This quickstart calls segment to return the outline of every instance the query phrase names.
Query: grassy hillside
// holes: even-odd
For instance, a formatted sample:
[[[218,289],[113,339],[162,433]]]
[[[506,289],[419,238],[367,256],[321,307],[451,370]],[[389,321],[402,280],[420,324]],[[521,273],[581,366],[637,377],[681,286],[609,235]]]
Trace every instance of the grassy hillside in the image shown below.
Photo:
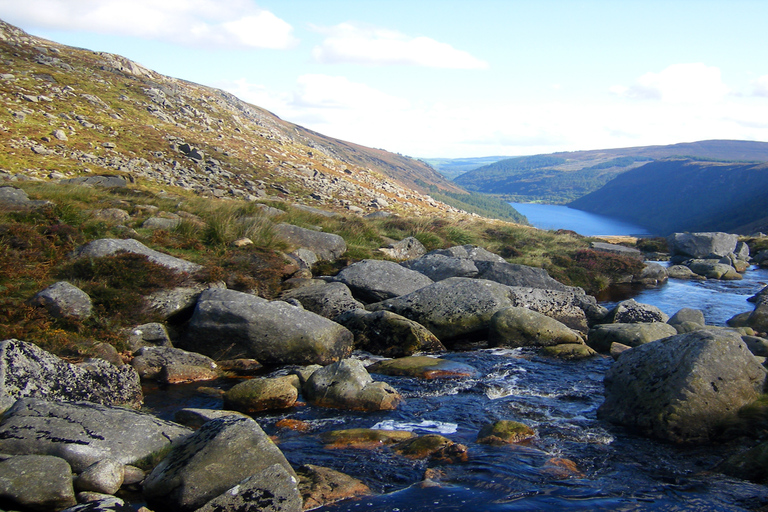
[[[598,190],[572,202],[569,206],[587,211],[626,219],[641,225],[662,236],[676,231],[723,231],[746,234],[767,230],[768,224],[765,206],[768,200],[768,163],[735,163],[698,161],[689,159],[670,159],[653,162],[623,174]]]
[[[737,161],[768,162],[768,143],[748,141],[710,140],[682,144],[557,153],[505,160],[470,171],[456,178],[455,182],[468,190],[499,195],[510,201],[525,202],[538,201],[557,204],[570,202],[598,189],[618,176],[651,161],[673,157],[685,157],[708,161]]]
[[[457,177],[467,172],[483,166],[489,165],[502,160],[508,159],[510,157],[498,156],[491,156],[487,157],[453,158],[426,158],[421,159],[448,179],[453,180]]]

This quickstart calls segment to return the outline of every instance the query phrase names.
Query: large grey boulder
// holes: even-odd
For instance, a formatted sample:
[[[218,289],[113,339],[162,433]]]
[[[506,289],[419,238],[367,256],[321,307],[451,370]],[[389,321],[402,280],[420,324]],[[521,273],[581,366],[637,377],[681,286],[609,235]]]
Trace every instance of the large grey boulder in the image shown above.
[[[402,400],[400,394],[389,385],[383,382],[374,382],[361,361],[357,360],[346,359],[317,370],[310,376],[303,387],[304,394],[309,402],[319,406],[342,409],[367,411],[394,410]]]
[[[630,347],[636,347],[660,339],[669,337],[678,334],[677,328],[669,324],[660,322],[601,324],[592,327],[588,333],[588,345],[599,352],[609,352],[612,344],[616,343]]]
[[[603,307],[598,305],[595,298],[585,294],[576,288],[577,292],[525,287],[509,287],[513,297],[513,306],[523,307],[543,314],[559,321],[571,328],[585,333],[590,325],[603,319],[607,310]]]
[[[347,356],[352,351],[353,335],[346,328],[321,316],[280,301],[270,301],[245,293],[223,289],[209,289],[202,293],[188,326],[183,346],[189,350],[205,354],[216,359],[245,358],[254,358],[263,364],[328,364]]]
[[[150,309],[162,319],[167,320],[177,316],[182,316],[191,312],[194,308],[202,292],[207,289],[212,288],[226,288],[226,285],[222,282],[188,286],[159,290],[145,297]]]
[[[607,323],[632,323],[667,322],[670,318],[661,311],[658,307],[646,304],[639,303],[632,299],[628,299],[617,304],[613,309],[609,311],[603,321]]]
[[[381,311],[371,312],[361,309],[356,309],[337,316],[334,320],[349,329],[353,334],[356,348],[375,354],[390,357],[399,357],[413,354],[419,352],[443,352],[445,348],[435,335],[422,325],[390,311]]]
[[[476,277],[479,271],[477,267],[473,261],[466,258],[455,257],[442,254],[429,253],[418,258],[402,262],[401,265],[407,268],[421,273],[428,277],[434,281],[441,281],[453,277]]]
[[[187,366],[200,367],[215,374],[217,367],[216,363],[210,358],[204,355],[171,347],[144,347],[136,351],[130,365],[137,371],[141,378],[148,379],[157,379],[163,371],[169,367],[182,365]]]
[[[535,347],[574,343],[583,343],[581,337],[574,331],[562,323],[541,313],[520,307],[513,307],[500,310],[491,318],[488,337],[490,346],[519,347],[535,346]]]
[[[46,511],[53,510],[61,510],[76,504],[75,494],[72,482],[72,471],[66,461],[58,457],[38,455],[19,455],[0,461],[0,502],[12,504],[26,510]]]
[[[280,465],[291,476],[295,478],[295,473],[282,453],[256,422],[248,417],[229,416],[213,420],[205,424],[192,435],[175,445],[171,451],[153,470],[143,483],[144,495],[150,507],[156,510],[173,510],[184,512],[196,510],[249,477],[276,464]]]
[[[605,378],[605,401],[598,410],[598,418],[628,427],[645,435],[674,442],[703,443],[710,441],[718,428],[725,421],[734,418],[741,407],[755,400],[763,390],[767,372],[755,359],[737,333],[723,330],[699,330],[646,344],[625,352],[607,372]]]
[[[313,252],[321,260],[327,260],[331,261],[339,258],[346,252],[347,248],[346,243],[342,237],[338,235],[329,233],[325,233],[304,228],[284,223],[275,226],[275,233],[278,237],[286,242],[299,248],[304,248]]]
[[[730,263],[722,263],[721,260],[713,259],[694,259],[686,263],[691,271],[698,275],[711,279],[734,280],[739,280],[743,278]]]
[[[701,232],[697,233],[676,233],[672,234],[667,237],[667,242],[671,256],[679,256],[685,258],[696,258],[700,259],[713,258],[718,259],[731,253],[735,252],[738,241],[738,236],[733,234],[714,232]]]
[[[157,451],[167,448],[172,442],[187,436],[193,431],[179,425],[165,421],[144,413],[120,407],[111,407],[83,402],[52,402],[35,399],[21,399],[5,413],[0,424],[0,453],[50,455],[61,457],[67,461],[75,472],[79,473],[98,461],[109,458],[123,464],[133,464]]]
[[[270,410],[286,409],[294,406],[297,400],[301,381],[297,375],[284,375],[286,376],[256,378],[246,380],[237,384],[223,394],[224,408],[250,414]]]
[[[82,290],[68,282],[64,281],[60,281],[49,286],[35,295],[29,302],[32,305],[45,307],[51,316],[58,318],[65,318],[84,319],[90,317],[92,310],[92,303],[90,297]]]
[[[325,317],[331,319],[341,314],[354,309],[364,308],[363,304],[354,298],[349,288],[344,283],[338,282],[325,283],[321,281],[322,284],[314,285],[310,285],[284,292],[280,295],[282,300],[294,299],[299,301],[304,309]]]
[[[116,367],[103,360],[96,359],[86,363],[76,364],[68,363],[32,344],[15,339],[0,341],[0,412],[9,408],[19,398],[32,397],[53,400],[88,401],[101,404],[139,407],[144,399],[138,374],[129,366]]]
[[[493,262],[503,263],[505,262],[504,258],[481,247],[469,244],[465,245],[457,246],[445,249],[437,249],[427,254],[437,254],[470,260],[474,262],[486,261]]]
[[[669,276],[667,268],[658,263],[651,262],[646,264],[640,274],[633,276],[632,281],[635,283],[639,283],[648,286],[656,286],[664,283],[668,280]]]
[[[486,279],[510,286],[534,288],[551,290],[566,291],[574,290],[567,286],[552,278],[545,269],[516,264],[511,264],[506,262],[488,261],[479,261],[475,263],[479,272],[476,277],[480,279]]]
[[[5,186],[0,188],[0,205],[8,209],[22,209],[35,208],[51,204],[49,201],[30,200],[26,192],[15,187]]]
[[[250,510],[257,510],[261,512],[301,512],[303,508],[303,500],[298,488],[298,478],[288,473],[284,467],[278,464],[273,465],[260,471],[244,480],[232,488],[213,499],[195,512],[242,512]]]
[[[162,323],[155,322],[139,325],[125,331],[125,335],[129,350],[134,352],[143,347],[152,346],[171,347],[172,343],[166,328]]]
[[[335,280],[348,286],[355,297],[366,303],[372,303],[407,294],[429,285],[433,282],[430,278],[419,272],[408,269],[394,262],[382,260],[363,260],[347,267],[337,274]]]
[[[485,336],[491,318],[498,310],[516,305],[514,301],[515,297],[510,287],[491,281],[466,278],[448,278],[405,295],[370,305],[366,309],[373,311],[390,311],[415,321],[427,328],[443,342],[459,338]]]
[[[178,258],[169,255],[149,248],[140,242],[134,239],[99,239],[82,246],[75,251],[75,257],[84,257],[97,258],[116,254],[120,252],[125,252],[143,255],[153,262],[157,264],[178,272],[193,273],[201,269],[201,265]]]
[[[379,251],[391,258],[399,261],[417,258],[425,254],[426,250],[422,243],[416,238],[411,236],[390,244],[386,247],[378,249]]]
[[[698,309],[688,308],[682,308],[675,313],[667,322],[669,325],[676,326],[685,323],[692,323],[704,326],[706,323],[704,315],[702,311]]]

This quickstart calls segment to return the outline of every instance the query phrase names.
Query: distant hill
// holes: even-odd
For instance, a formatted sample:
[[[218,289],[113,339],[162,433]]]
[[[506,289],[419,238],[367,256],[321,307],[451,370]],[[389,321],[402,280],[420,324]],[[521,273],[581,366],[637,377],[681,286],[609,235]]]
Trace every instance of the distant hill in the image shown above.
[[[656,161],[623,173],[600,189],[572,202],[568,206],[582,210],[625,219],[645,227],[659,235],[683,231],[721,231],[745,234],[768,230],[768,163],[728,163],[675,158]]]
[[[663,146],[650,146],[557,153],[502,160],[465,173],[454,180],[457,184],[471,191],[502,195],[507,199],[522,202],[542,201],[557,204],[572,201],[598,189],[618,176],[651,161],[673,157],[687,157],[695,159],[725,161],[768,162],[768,143],[751,141],[709,140]]]
[[[484,166],[492,164],[501,160],[509,159],[511,157],[503,156],[489,156],[487,157],[453,158],[426,158],[420,159],[428,164],[445,177],[451,180],[467,172],[478,168]]]

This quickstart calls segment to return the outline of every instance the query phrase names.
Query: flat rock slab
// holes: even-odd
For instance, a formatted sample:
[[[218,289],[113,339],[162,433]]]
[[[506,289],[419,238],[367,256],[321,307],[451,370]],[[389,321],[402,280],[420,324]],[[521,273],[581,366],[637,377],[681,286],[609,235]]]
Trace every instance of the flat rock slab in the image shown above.
[[[91,242],[79,248],[75,253],[75,257],[90,257],[95,258],[113,255],[120,252],[126,252],[143,255],[153,262],[178,272],[193,273],[201,269],[202,266],[149,248],[140,242],[134,239],[100,239]]]
[[[424,356],[412,356],[389,360],[380,361],[368,367],[368,372],[394,376],[404,376],[427,379],[462,378],[471,378],[479,376],[479,371],[473,366],[448,360]]]
[[[346,284],[357,298],[366,303],[377,302],[407,294],[429,285],[434,281],[420,272],[412,270],[393,262],[382,260],[364,260],[346,267],[336,276],[335,280]]]
[[[91,465],[103,459],[110,458],[122,464],[134,464],[141,459],[169,446],[172,441],[186,437],[193,432],[189,429],[177,424],[161,420],[153,416],[126,408],[106,406],[82,402],[52,402],[35,399],[21,399],[4,414],[0,427],[0,453],[50,455],[57,456],[66,460],[75,472],[81,472]]]

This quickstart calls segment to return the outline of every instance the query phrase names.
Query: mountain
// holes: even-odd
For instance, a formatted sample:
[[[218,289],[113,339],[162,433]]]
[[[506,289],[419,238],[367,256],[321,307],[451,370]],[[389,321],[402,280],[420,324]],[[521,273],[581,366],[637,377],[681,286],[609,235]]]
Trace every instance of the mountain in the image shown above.
[[[625,172],[597,190],[568,204],[573,208],[625,219],[645,227],[659,235],[683,231],[721,231],[745,234],[768,230],[768,211],[765,206],[768,202],[768,163],[733,163],[674,158],[656,161]]]
[[[768,143],[751,141],[716,140],[661,146],[650,146],[557,153],[507,159],[468,172],[453,180],[459,185],[471,191],[502,195],[508,199],[522,202],[541,201],[558,204],[572,201],[598,189],[618,176],[651,161],[673,157],[687,157],[706,160],[764,162],[768,161]]]
[[[280,119],[272,113],[247,103],[224,91],[161,75],[121,56],[70,47],[30,35],[0,20],[0,108],[0,174],[17,179],[66,179],[85,175],[120,174],[155,189],[178,187],[204,196],[253,199],[267,197],[331,210],[358,209],[368,212],[383,208],[396,213],[419,215],[464,215],[464,211],[429,197],[429,191],[437,191],[460,207],[468,194],[425,163],[409,157],[332,138]]]
[[[448,179],[453,179],[469,171],[503,160],[510,158],[503,156],[490,156],[488,157],[447,158],[423,158],[422,160],[428,164]]]

